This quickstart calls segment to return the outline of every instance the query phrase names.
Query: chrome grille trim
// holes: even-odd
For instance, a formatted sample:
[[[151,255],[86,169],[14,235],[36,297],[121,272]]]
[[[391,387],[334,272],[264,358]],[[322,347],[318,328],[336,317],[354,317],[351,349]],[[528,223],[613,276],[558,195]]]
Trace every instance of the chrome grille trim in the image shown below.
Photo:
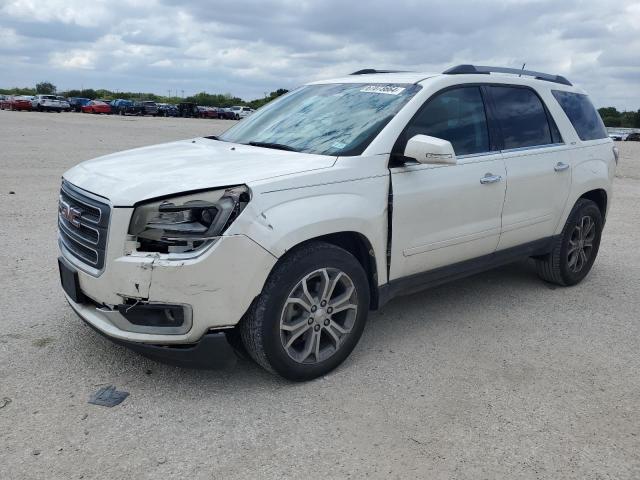
[[[87,202],[78,197],[78,194],[74,194],[69,188],[71,184],[63,182],[61,189],[61,197],[65,196],[70,197],[76,202],[84,206],[93,211],[93,215],[98,218],[92,219],[87,217],[86,220],[95,224],[99,224],[102,216],[102,210]]]
[[[90,268],[100,272],[104,266],[111,206],[105,201],[98,200],[95,196],[90,196],[75,186],[63,180],[59,197],[58,218],[59,240],[65,251]],[[70,209],[77,209],[81,212],[77,217],[68,215]]]
[[[92,249],[88,249],[95,253],[95,258],[86,255],[82,251],[78,246],[80,244],[74,244],[67,239],[66,239],[64,235],[60,235],[60,240],[65,247],[67,251],[71,253],[77,258],[90,265],[96,266],[98,262],[98,252]]]
[[[88,238],[84,237],[80,234],[71,229],[76,227],[69,227],[68,222],[63,219],[59,217],[59,228],[65,232],[66,236],[72,237],[74,242],[82,244],[85,248],[90,249],[94,249],[98,245],[99,239],[99,233],[97,230],[98,239],[94,241]]]

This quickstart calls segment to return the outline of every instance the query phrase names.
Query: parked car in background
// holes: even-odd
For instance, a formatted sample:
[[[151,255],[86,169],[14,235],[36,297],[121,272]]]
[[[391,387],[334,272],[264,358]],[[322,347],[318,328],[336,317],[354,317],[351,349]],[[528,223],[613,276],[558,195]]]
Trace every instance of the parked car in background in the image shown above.
[[[230,109],[234,115],[234,119],[238,120],[246,117],[254,112],[254,110],[249,107],[243,106],[232,106]]]
[[[121,115],[134,114],[136,113],[136,109],[134,107],[135,102],[127,99],[118,99],[110,101],[110,104],[112,113]]]
[[[219,108],[221,107],[217,108],[218,118],[223,119],[235,119],[235,113],[230,110],[232,109],[228,108]]]
[[[11,96],[7,95],[0,95],[0,110],[8,109],[10,108]]]
[[[70,110],[70,106],[68,102],[64,100],[60,100],[54,95],[49,95],[39,94],[33,97],[32,104],[32,108],[39,111],[54,111],[60,113],[61,111]]]
[[[623,141],[625,137],[627,135],[621,132],[613,132],[608,134],[609,138],[610,138],[615,141]]]
[[[33,109],[31,96],[11,96],[6,99],[2,103],[2,109],[15,110],[23,110],[27,111]]]
[[[193,103],[185,102],[181,102],[183,103],[178,104],[178,113],[180,117],[197,117],[199,113],[197,106]]]
[[[84,104],[85,105],[91,101],[91,99],[82,97],[71,97],[67,99],[67,100],[70,105],[70,107],[73,111],[77,112],[81,112],[81,108]]]
[[[212,107],[204,106],[197,106],[198,112],[198,117],[201,118],[215,119],[219,117],[218,116],[217,109]]]
[[[158,115],[158,107],[155,101],[140,101],[134,103],[133,109],[136,115],[149,115],[154,116]]]
[[[133,110],[134,102],[130,100],[124,99],[111,100],[110,104],[112,113],[122,115],[135,113]]]
[[[640,141],[640,132],[631,132],[633,133],[629,133],[624,140],[627,141]]]
[[[82,113],[105,114],[111,114],[111,108],[109,104],[105,102],[96,100],[92,100],[85,105],[81,107]]]
[[[62,96],[56,96],[56,99],[60,101],[63,105],[66,104],[68,105],[68,108],[66,108],[63,110],[69,112],[71,111],[71,107],[67,99],[68,98],[66,98]]]
[[[178,110],[177,106],[173,104],[163,103],[159,103],[157,104],[158,110],[158,114],[159,116],[170,117],[177,117],[178,115]]]

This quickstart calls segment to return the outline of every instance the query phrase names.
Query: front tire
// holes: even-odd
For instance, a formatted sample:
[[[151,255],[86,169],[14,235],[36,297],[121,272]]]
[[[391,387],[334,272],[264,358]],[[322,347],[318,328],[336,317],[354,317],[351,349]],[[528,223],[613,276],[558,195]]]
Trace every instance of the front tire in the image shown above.
[[[369,306],[369,284],[364,270],[356,258],[344,249],[322,242],[312,242],[290,252],[275,266],[266,283],[261,294],[254,302],[240,324],[241,337],[248,353],[259,365],[290,380],[299,381],[309,380],[324,375],[342,363],[355,347],[361,336],[366,322]]]
[[[535,259],[538,274],[544,281],[564,286],[572,286],[582,281],[590,271],[596,258],[599,248],[603,226],[603,219],[599,207],[593,201],[581,198],[576,203],[569,216],[561,234],[555,241],[551,252],[543,257]]]

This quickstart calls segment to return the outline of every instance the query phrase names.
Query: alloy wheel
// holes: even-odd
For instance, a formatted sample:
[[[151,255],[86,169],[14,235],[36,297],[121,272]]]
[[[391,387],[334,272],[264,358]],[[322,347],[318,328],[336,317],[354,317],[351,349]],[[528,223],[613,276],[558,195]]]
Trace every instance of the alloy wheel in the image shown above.
[[[587,264],[591,256],[593,249],[593,244],[596,234],[595,221],[589,216],[583,216],[577,223],[569,239],[567,253],[567,263],[568,267],[572,272],[577,273],[581,271]]]
[[[346,273],[334,268],[322,268],[309,273],[296,284],[286,300],[280,318],[280,336],[282,345],[290,358],[299,363],[314,364],[326,360],[339,350],[355,325],[358,307],[357,292],[353,281]]]

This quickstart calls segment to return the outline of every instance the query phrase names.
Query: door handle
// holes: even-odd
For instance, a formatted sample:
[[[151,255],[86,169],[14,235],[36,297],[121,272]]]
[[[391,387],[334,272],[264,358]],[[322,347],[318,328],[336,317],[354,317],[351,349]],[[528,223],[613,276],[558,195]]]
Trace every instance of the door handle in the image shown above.
[[[485,184],[490,184],[499,182],[502,178],[500,175],[494,175],[490,173],[486,173],[485,176],[480,179],[480,183],[484,185]]]
[[[562,162],[558,162],[555,166],[554,169],[557,173],[558,172],[564,171],[570,168],[570,165]]]

